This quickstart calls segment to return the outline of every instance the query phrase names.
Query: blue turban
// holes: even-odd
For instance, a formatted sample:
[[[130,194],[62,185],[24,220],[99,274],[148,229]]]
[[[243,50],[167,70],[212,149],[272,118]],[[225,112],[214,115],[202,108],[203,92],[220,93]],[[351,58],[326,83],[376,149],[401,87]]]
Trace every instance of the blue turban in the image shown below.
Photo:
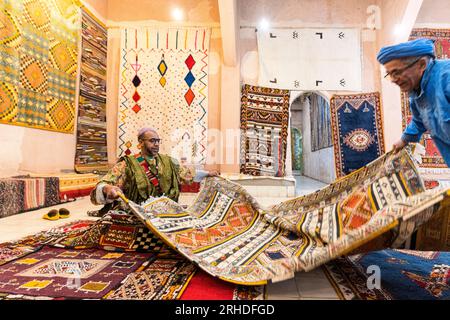
[[[428,55],[434,57],[435,57],[434,48],[434,41],[427,39],[422,38],[402,43],[395,45],[383,47],[379,52],[377,56],[377,60],[383,65],[388,62],[392,60],[406,57],[419,56],[424,56]]]

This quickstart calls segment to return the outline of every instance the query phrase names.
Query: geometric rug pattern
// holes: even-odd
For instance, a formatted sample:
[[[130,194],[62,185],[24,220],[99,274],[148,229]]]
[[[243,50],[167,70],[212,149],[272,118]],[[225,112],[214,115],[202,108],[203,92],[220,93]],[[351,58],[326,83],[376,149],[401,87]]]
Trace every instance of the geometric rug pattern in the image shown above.
[[[121,30],[120,72],[119,95],[117,157],[138,153],[137,133],[143,127],[154,127],[163,141],[160,151],[178,159],[185,159],[187,163],[198,164],[204,164],[207,156],[208,98],[209,43],[211,32],[210,28],[178,28],[125,28]]]
[[[2,123],[67,133],[73,133],[75,114],[75,97],[79,19],[79,0],[4,0],[0,10],[1,23],[0,31],[0,122]]]
[[[360,168],[381,156],[385,152],[384,143],[380,94],[377,92],[369,93],[346,95],[334,95],[331,99],[330,103],[331,111],[331,124],[334,149],[334,153],[336,173],[336,177],[342,177]]]
[[[341,300],[450,300],[450,252],[403,250],[383,250],[359,255],[339,258],[325,265],[324,271]],[[379,269],[379,283],[374,277],[374,265]]]
[[[436,189],[426,191],[413,159],[408,148],[396,154],[391,152],[380,157],[366,166],[314,193],[283,202],[268,208],[262,208],[252,196],[241,186],[223,178],[217,177],[204,180],[203,187],[194,203],[187,209],[166,197],[152,198],[140,205],[128,201],[131,210],[152,232],[172,248],[211,275],[232,283],[246,285],[259,285],[294,277],[295,272],[311,270],[344,254],[400,247],[417,228],[432,217],[441,206],[448,205],[444,200],[448,195],[446,190]]]
[[[283,90],[252,86],[246,84],[242,86],[241,109],[241,151],[240,172],[246,174],[258,176],[273,176],[280,177],[285,175],[285,164],[288,132],[289,112],[289,90]]]
[[[145,261],[149,259],[152,253],[111,253],[95,249],[80,250],[76,251],[50,247],[46,246],[36,252],[3,265],[0,269],[0,292],[36,296],[75,298],[100,298],[113,288],[130,273],[141,267]]]
[[[80,91],[78,107],[77,141],[75,157],[75,169],[78,173],[105,172],[108,170],[107,148],[106,115],[106,73],[107,51],[107,32],[106,27],[87,10],[83,7],[82,12],[82,43],[80,75]]]

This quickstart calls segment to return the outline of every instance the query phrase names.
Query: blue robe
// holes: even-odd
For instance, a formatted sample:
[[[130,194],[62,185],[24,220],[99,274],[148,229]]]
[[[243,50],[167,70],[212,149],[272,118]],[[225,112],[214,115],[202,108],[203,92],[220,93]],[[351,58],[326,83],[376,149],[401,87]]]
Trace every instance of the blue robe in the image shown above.
[[[432,60],[427,67],[421,80],[419,93],[414,91],[409,94],[410,105],[412,116],[412,120],[403,133],[402,139],[407,142],[419,142],[422,135],[425,131],[429,132],[447,165],[450,166],[450,60]]]

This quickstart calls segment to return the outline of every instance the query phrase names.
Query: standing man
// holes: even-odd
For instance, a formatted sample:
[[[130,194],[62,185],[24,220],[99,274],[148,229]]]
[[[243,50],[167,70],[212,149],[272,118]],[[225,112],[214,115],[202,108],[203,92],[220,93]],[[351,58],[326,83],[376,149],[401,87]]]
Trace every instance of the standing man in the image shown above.
[[[423,133],[428,130],[448,167],[450,163],[450,60],[435,60],[434,41],[427,39],[419,39],[390,46],[382,47],[376,58],[386,69],[386,75],[392,82],[399,86],[402,91],[409,93],[409,99],[412,116],[412,120],[403,132],[401,139],[394,144],[393,148],[397,151],[411,142],[419,142]]]

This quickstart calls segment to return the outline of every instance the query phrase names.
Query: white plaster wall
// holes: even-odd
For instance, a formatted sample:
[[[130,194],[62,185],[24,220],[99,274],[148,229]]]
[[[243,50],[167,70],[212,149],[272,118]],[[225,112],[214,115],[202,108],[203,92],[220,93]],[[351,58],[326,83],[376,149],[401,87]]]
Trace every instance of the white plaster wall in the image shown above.
[[[334,161],[333,148],[325,148],[313,152],[311,149],[311,130],[310,107],[309,100],[305,99],[302,105],[303,113],[303,121],[302,125],[303,138],[304,170],[304,175],[317,180],[327,183],[331,183],[335,179],[334,170]]]
[[[291,120],[293,124],[301,123],[297,126],[301,128],[303,140],[303,175],[327,183],[331,183],[335,178],[334,160],[333,147],[327,148],[312,152],[311,147],[311,140],[310,107],[309,100],[304,98],[304,96],[300,96],[293,101],[291,105]]]

